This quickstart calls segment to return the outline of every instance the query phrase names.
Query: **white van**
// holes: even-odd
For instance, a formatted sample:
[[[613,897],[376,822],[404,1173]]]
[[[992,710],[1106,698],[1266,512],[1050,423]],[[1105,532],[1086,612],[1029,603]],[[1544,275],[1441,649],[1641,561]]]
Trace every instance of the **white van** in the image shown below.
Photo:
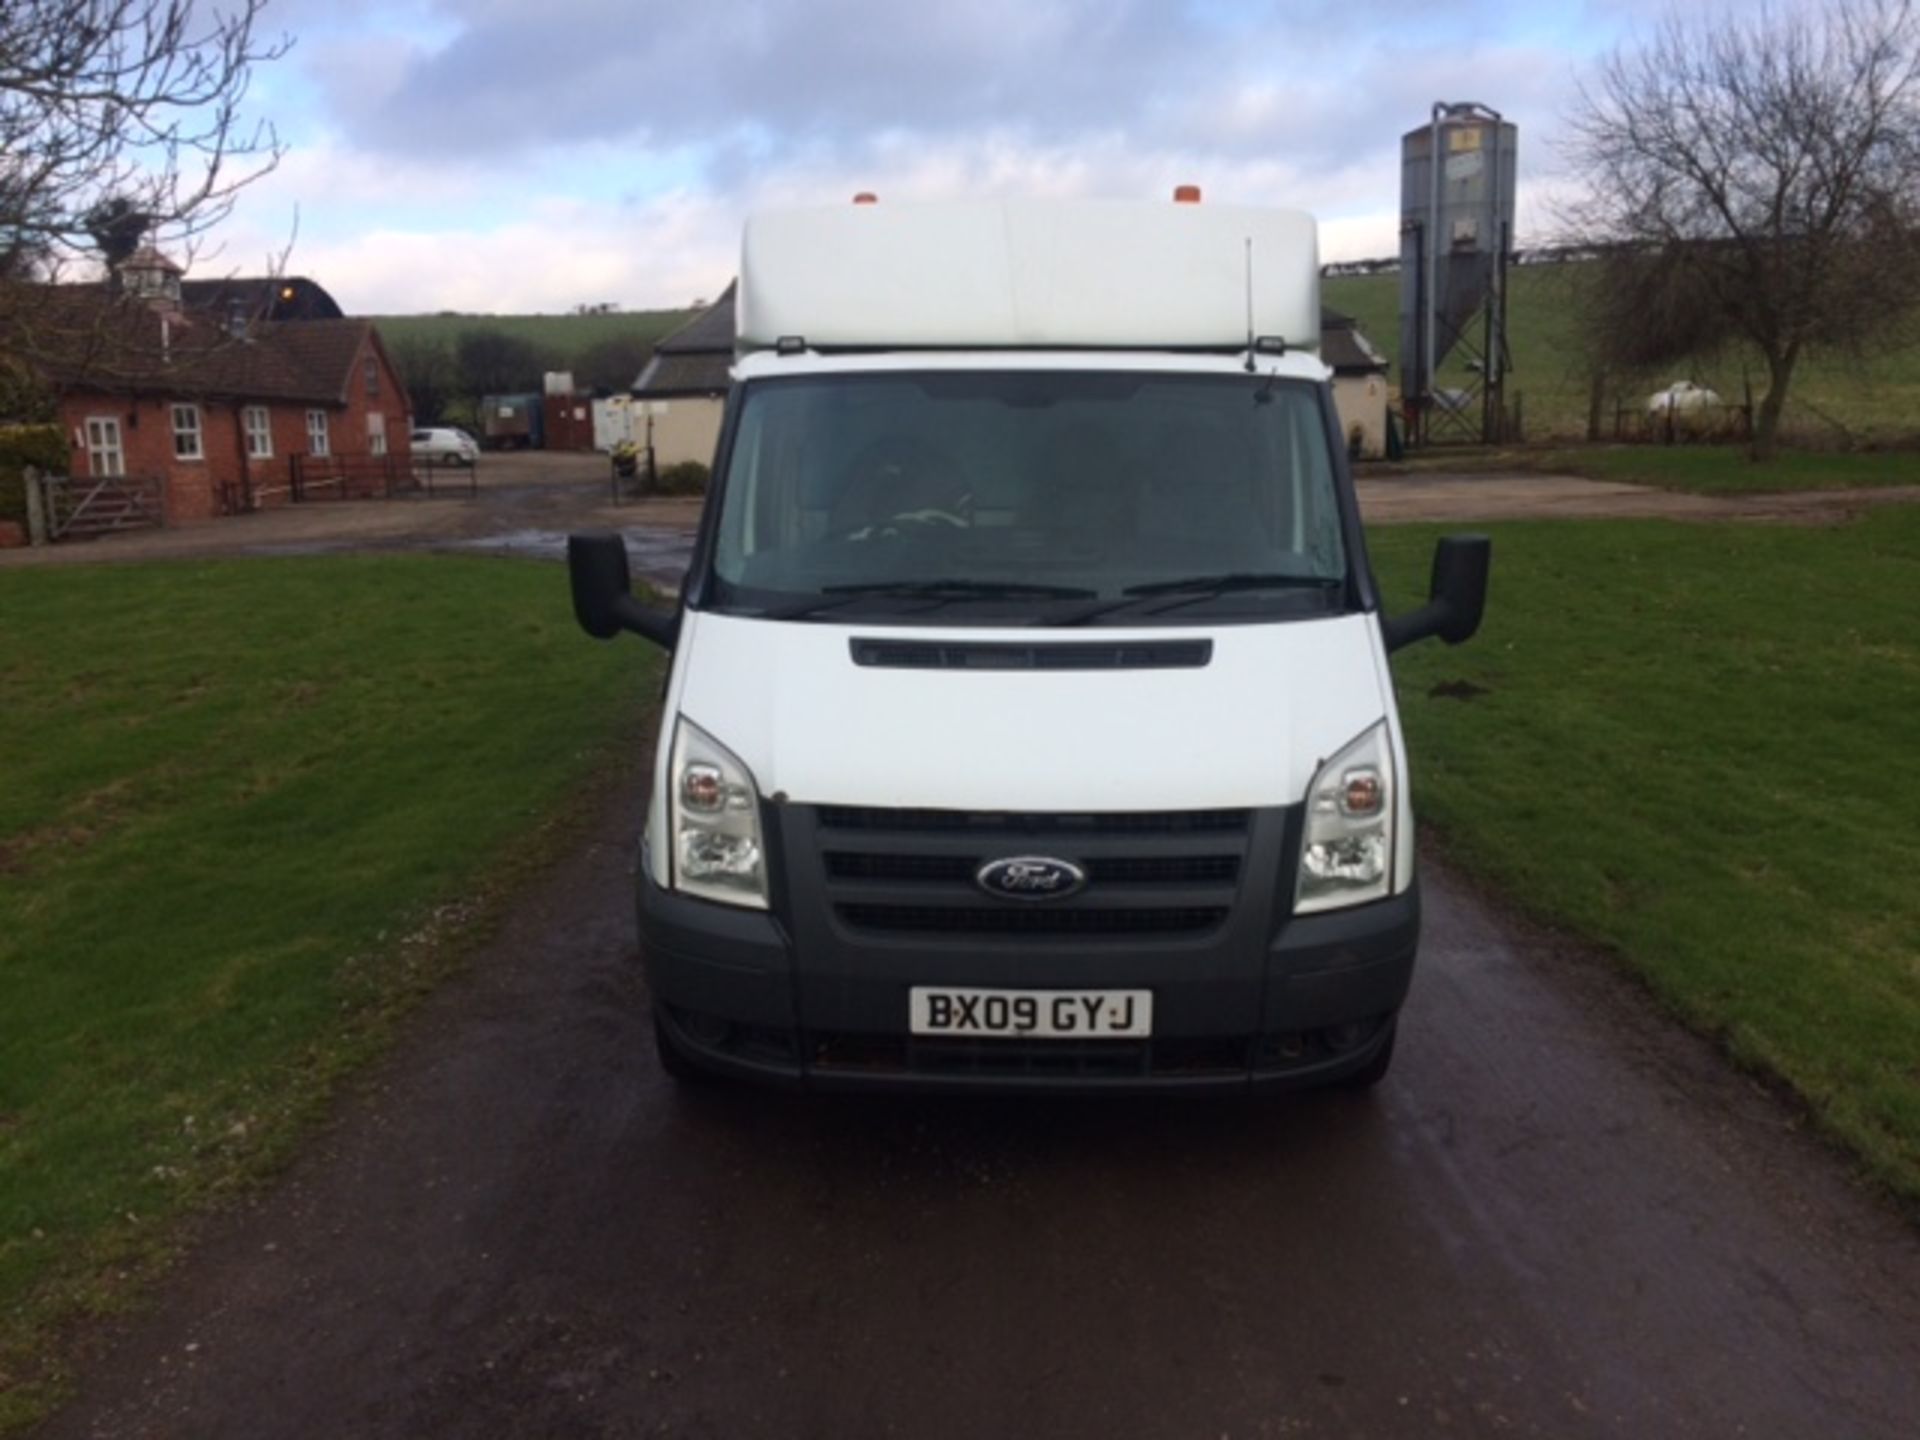
[[[1318,259],[1314,221],[1295,211],[1168,205],[1019,202],[831,207],[757,215],[744,236],[733,386],[691,569],[671,612],[636,600],[618,536],[573,536],[569,562],[577,617],[595,637],[632,629],[673,652],[637,884],[641,951],[665,1068],[840,1088],[1193,1090],[1377,1081],[1387,1070],[1418,944],[1419,908],[1408,775],[1388,652],[1429,634],[1463,642],[1480,623],[1490,551],[1481,536],[1441,541],[1428,605],[1383,616],[1318,342]]]

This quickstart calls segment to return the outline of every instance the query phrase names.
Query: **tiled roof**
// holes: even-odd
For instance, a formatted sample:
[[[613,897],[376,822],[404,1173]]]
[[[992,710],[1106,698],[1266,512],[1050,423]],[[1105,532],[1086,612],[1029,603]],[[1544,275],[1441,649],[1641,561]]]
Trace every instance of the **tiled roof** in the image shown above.
[[[736,338],[735,299],[737,284],[731,281],[718,298],[698,314],[661,340],[656,347],[656,352],[673,353],[719,353],[732,354]]]
[[[177,276],[184,273],[183,267],[151,245],[144,245],[137,248],[123,263],[124,268],[135,269],[157,269],[169,272]]]
[[[210,310],[222,320],[235,303],[249,319],[338,319],[344,316],[339,304],[324,288],[306,277],[237,277],[181,281],[181,299],[188,308]]]
[[[724,394],[730,384],[729,367],[733,359],[731,347],[723,353],[668,353],[656,351],[631,388],[634,395],[662,397]]]
[[[199,310],[163,315],[139,301],[109,298],[96,287],[48,286],[21,297],[9,331],[23,337],[20,357],[57,388],[264,400],[295,400],[336,405],[345,403],[354,360],[373,328],[368,320],[342,319],[260,323],[248,327],[243,338],[233,337],[214,315]]]
[[[337,320],[309,320],[269,323],[254,328],[260,346],[283,354],[308,388],[305,394],[324,393],[336,402],[343,402],[353,378],[352,366],[373,328],[371,320],[345,318]]]
[[[1337,374],[1350,374],[1384,372],[1389,369],[1388,362],[1374,348],[1353,318],[1323,305],[1321,316],[1320,359]]]

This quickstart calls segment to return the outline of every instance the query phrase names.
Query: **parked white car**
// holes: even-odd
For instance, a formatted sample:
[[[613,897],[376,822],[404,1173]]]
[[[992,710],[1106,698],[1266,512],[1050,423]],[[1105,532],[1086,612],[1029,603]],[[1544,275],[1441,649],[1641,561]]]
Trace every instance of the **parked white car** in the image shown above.
[[[431,427],[412,430],[410,440],[411,455],[417,461],[433,464],[474,466],[477,461],[479,447],[472,437],[460,429],[448,427]]]

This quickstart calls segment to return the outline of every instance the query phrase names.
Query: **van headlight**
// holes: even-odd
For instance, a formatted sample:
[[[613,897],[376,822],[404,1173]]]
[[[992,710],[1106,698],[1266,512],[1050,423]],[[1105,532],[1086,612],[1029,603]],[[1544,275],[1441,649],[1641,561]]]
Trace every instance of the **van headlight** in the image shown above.
[[[1308,790],[1304,830],[1294,909],[1298,913],[1335,909],[1386,897],[1392,884],[1395,800],[1392,749],[1384,719],[1358,737],[1323,764]]]
[[[721,903],[765,909],[768,904],[757,791],[753,778],[741,760],[683,716],[676,724],[671,762],[669,815],[673,887],[689,894]]]

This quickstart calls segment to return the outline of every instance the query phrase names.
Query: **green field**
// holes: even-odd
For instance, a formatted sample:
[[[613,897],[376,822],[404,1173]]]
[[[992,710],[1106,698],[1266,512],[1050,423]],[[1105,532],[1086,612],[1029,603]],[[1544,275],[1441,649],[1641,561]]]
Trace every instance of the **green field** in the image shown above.
[[[372,1051],[403,1002],[445,971],[487,913],[489,890],[560,837],[549,820],[636,740],[655,654],[643,645],[595,646],[575,628],[560,567],[500,560],[393,556],[0,571],[0,1147],[0,1431],[33,1415],[51,1394],[44,1365],[65,1326],[120,1304],[175,1242],[173,1219],[273,1164],[322,1105],[332,1079]]]
[[[1495,561],[1485,629],[1466,647],[1413,646],[1394,663],[1415,769],[1416,807],[1451,857],[1535,916],[1617,954],[1671,1008],[1745,1064],[1792,1087],[1819,1125],[1907,1203],[1920,1208],[1920,765],[1920,507],[1893,507],[1840,527],[1613,522],[1512,524],[1492,527]],[[1379,571],[1399,605],[1411,604],[1423,585],[1436,529],[1379,528],[1370,537]]]
[[[1521,398],[1528,440],[1585,436],[1588,409],[1588,378],[1577,347],[1576,266],[1533,266],[1511,271],[1509,330],[1515,371],[1509,383]],[[1808,358],[1796,378],[1784,424],[1794,438],[1833,445],[1859,439],[1892,440],[1920,437],[1920,345],[1861,360],[1833,354]],[[1396,363],[1393,379],[1398,384],[1398,274],[1330,278],[1322,282],[1322,298],[1328,306],[1355,316],[1376,348]],[[1674,379],[1692,379],[1711,385],[1730,403],[1742,402],[1748,377],[1754,382],[1756,403],[1764,387],[1765,366],[1735,354],[1693,368],[1681,366],[1625,387],[1622,394],[1635,405]],[[1613,417],[1611,399],[1605,415],[1609,435]]]
[[[593,345],[609,338],[633,336],[652,344],[687,321],[693,312],[681,310],[627,312],[607,315],[544,314],[516,315],[461,314],[392,315],[372,317],[390,344],[421,340],[451,348],[463,332],[478,330],[496,330],[528,340],[565,363],[571,363]]]
[[[1901,450],[1838,451],[1819,449],[1779,451],[1769,462],[1754,463],[1743,447],[1724,445],[1609,445],[1567,444],[1513,448],[1442,447],[1401,462],[1405,473],[1461,472],[1474,474],[1516,470],[1575,475],[1700,494],[1729,495],[1920,485],[1920,452]]]

